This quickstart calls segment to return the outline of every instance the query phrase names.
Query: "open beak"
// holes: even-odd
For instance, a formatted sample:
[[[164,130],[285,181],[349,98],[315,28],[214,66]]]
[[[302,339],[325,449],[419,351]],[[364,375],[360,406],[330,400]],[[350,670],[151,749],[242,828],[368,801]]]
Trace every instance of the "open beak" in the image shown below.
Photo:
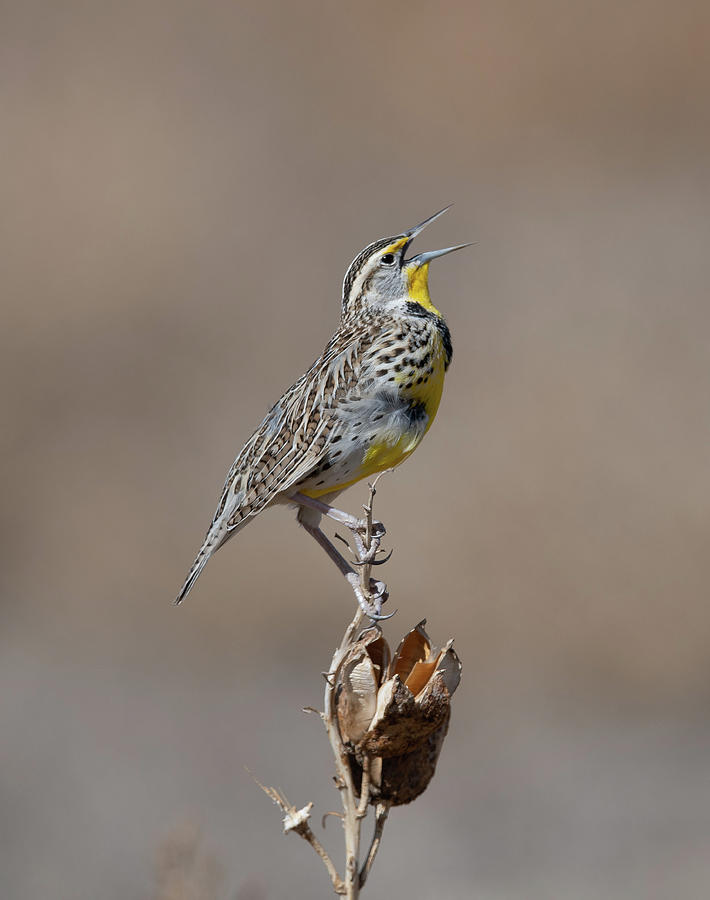
[[[434,251],[426,251],[404,261],[404,265],[420,267],[428,263],[434,259],[448,254],[455,251],[473,245],[470,243],[462,244]],[[405,252],[413,240],[418,235],[430,224],[452,207],[449,205],[426,219],[422,222],[411,229],[403,233],[408,239],[405,245]]]
[[[424,221],[407,231],[403,232],[402,236],[405,236],[409,238],[407,245],[430,224],[450,209],[453,204],[450,204],[426,219]]]
[[[423,252],[406,261],[406,265],[413,265],[420,267],[428,263],[432,260],[456,251],[473,245],[472,241],[439,250]]]

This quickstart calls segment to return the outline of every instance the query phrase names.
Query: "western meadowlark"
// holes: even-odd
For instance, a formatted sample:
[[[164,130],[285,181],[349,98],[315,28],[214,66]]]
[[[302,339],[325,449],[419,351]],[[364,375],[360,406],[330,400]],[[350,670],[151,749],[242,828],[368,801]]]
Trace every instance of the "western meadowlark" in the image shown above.
[[[428,430],[438,410],[446,371],[453,357],[450,332],[442,315],[431,302],[428,289],[429,261],[470,245],[466,244],[404,258],[411,241],[449,206],[407,231],[369,244],[351,263],[343,281],[341,323],[320,357],[280,398],[239,453],[228,474],[215,515],[176,602],[186,597],[212,554],[269,505],[283,503],[298,507],[298,522],[317,540],[349,581],[363,610],[373,619],[378,618],[386,588],[376,581],[369,597],[361,589],[358,576],[318,526],[323,514],[351,529],[356,537],[364,522],[329,505],[340,492],[361,479],[399,464],[413,452]],[[385,532],[377,522],[378,536]]]

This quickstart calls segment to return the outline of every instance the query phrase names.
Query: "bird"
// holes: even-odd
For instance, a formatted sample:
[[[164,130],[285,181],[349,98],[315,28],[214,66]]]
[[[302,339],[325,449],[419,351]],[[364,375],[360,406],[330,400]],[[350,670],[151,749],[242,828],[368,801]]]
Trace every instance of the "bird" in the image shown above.
[[[265,509],[279,503],[297,508],[297,521],[317,540],[352,586],[361,609],[373,620],[382,619],[381,606],[387,587],[376,581],[369,596],[363,591],[358,575],[319,527],[323,515],[350,528],[356,534],[363,531],[363,521],[330,505],[342,491],[364,478],[399,465],[413,453],[432,424],[439,408],[445,376],[453,357],[451,334],[444,318],[429,296],[428,279],[430,261],[467,247],[467,243],[405,257],[411,242],[429,225],[449,209],[449,205],[407,231],[369,243],[349,265],[343,280],[340,323],[319,358],[275,403],[239,453],[229,471],[212,522],[176,600],[182,603],[213,554]],[[376,523],[378,537],[385,529]]]

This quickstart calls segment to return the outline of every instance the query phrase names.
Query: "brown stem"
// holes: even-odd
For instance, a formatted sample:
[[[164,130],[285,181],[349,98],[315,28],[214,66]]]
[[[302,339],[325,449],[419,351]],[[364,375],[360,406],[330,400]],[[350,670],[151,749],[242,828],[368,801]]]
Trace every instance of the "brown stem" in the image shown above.
[[[322,717],[334,756],[336,772],[335,782],[340,793],[343,808],[342,821],[345,837],[346,860],[344,877],[341,878],[328,854],[311,830],[308,820],[312,803],[297,811],[282,794],[273,788],[268,788],[258,782],[263,789],[286,813],[284,831],[294,831],[310,844],[323,862],[329,874],[335,893],[346,897],[350,900],[357,900],[376,856],[389,808],[388,804],[380,802],[376,805],[374,833],[365,862],[360,868],[361,827],[371,801],[371,761],[367,758],[363,761],[362,774],[358,792],[353,775],[348,750],[342,739],[338,725],[336,706],[339,674],[349,651],[358,636],[363,620],[363,611],[358,607],[333,656],[329,671],[325,677],[326,684]],[[365,536],[356,543],[362,591],[365,596],[369,596],[372,562],[379,544],[379,536],[372,536],[372,508],[378,476],[370,486],[370,497],[364,508],[366,515]]]
[[[297,831],[313,848],[323,861],[326,868],[331,879],[335,893],[341,895],[345,893],[345,886],[334,865],[327,852],[311,830],[307,825],[303,830]]]
[[[390,806],[385,802],[378,802],[376,806],[375,815],[375,828],[367,857],[360,873],[360,889],[364,886],[379,848],[384,828],[388,815]]]
[[[326,684],[324,702],[324,721],[334,757],[336,769],[336,783],[340,792],[343,809],[343,826],[345,834],[346,864],[345,862],[344,891],[347,898],[358,898],[360,883],[358,865],[361,821],[357,816],[356,791],[347,751],[340,735],[337,720],[337,712],[335,707],[337,676],[350,646],[356,637],[362,618],[362,611],[358,608],[354,618],[346,630],[340,645],[334,655]]]
[[[361,828],[370,800],[370,770],[369,761],[365,760],[359,795],[356,791],[348,753],[341,737],[337,722],[336,695],[337,676],[350,647],[357,637],[363,616],[362,611],[358,608],[354,618],[346,630],[342,640],[332,659],[329,675],[326,679],[323,718],[336,762],[336,782],[340,791],[343,808],[343,826],[345,834],[346,857],[344,881],[345,895],[349,900],[358,898],[361,886],[364,882],[359,863]],[[371,567],[367,552],[372,548],[372,509],[377,479],[370,486],[370,495],[365,508],[367,526],[363,541],[360,571],[362,590],[367,595],[370,589]],[[373,851],[371,846],[366,865],[368,873],[377,850]],[[376,834],[381,835],[381,830],[384,826],[385,815],[379,827],[376,820]]]
[[[371,766],[371,761],[369,756],[365,756],[362,765],[362,776],[360,790],[360,801],[357,810],[357,816],[361,819],[366,817],[368,805],[370,798]]]
[[[268,787],[261,783],[254,775],[250,773],[253,779],[262,789],[285,813],[284,824],[285,833],[292,831],[298,834],[311,845],[314,850],[322,860],[329,874],[335,893],[341,895],[345,893],[345,886],[327,852],[311,829],[308,821],[313,803],[309,803],[303,809],[299,810],[289,802],[283,793],[272,787]]]

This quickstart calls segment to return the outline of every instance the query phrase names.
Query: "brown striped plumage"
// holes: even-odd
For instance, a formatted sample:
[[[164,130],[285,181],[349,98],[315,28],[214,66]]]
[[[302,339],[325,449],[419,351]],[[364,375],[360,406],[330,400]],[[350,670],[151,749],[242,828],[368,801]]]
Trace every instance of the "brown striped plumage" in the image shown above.
[[[403,260],[406,248],[421,226],[399,236],[379,241],[365,249],[350,266],[343,285],[343,307],[340,325],[321,355],[272,408],[240,452],[227,475],[220,501],[205,539],[176,602],[185,598],[210,556],[249,521],[273,503],[294,503],[293,494],[331,500],[350,483],[405,459],[419,443],[436,413],[445,371],[452,355],[450,336],[444,320],[425,295],[410,285],[415,275],[428,267],[427,253],[410,261]]]

